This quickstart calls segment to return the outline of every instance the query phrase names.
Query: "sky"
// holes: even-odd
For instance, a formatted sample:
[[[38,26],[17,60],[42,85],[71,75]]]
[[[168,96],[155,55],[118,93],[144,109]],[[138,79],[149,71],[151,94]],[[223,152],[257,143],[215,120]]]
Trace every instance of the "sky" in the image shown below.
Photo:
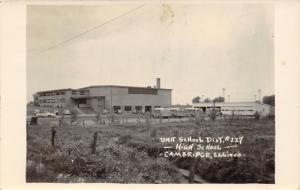
[[[258,89],[261,89],[262,96],[274,94],[274,44],[273,40],[274,24],[273,6],[266,4],[149,4],[142,6],[135,4],[127,4],[115,5],[63,5],[32,5],[27,7],[27,101],[32,100],[32,94],[38,91],[65,88],[78,88],[93,85],[153,86],[157,77],[161,78],[161,88],[172,88],[172,104],[191,104],[192,99],[197,96],[208,98],[222,96],[222,89],[225,88],[225,98],[230,94],[230,101],[253,101],[255,93],[258,99]]]

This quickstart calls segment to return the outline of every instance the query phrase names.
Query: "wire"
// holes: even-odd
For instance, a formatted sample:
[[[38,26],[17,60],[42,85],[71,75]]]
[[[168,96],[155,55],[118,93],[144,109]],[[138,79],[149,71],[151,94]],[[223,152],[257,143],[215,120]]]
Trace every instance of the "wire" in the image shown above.
[[[35,56],[44,53],[48,51],[56,48],[62,45],[71,41],[84,35],[100,28],[116,20],[133,12],[141,8],[146,5],[142,5],[123,13],[113,18],[108,20],[101,24],[89,29],[70,38],[62,41],[56,44],[38,52],[30,55],[31,56]]]

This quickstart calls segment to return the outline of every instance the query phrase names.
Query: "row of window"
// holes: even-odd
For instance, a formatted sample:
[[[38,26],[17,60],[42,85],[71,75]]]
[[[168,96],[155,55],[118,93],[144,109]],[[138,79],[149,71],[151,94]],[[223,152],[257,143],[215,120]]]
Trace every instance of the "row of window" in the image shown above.
[[[72,95],[86,95],[90,92],[86,90],[81,90],[83,91],[72,91]]]
[[[157,95],[158,93],[158,89],[150,88],[143,88],[129,87],[128,90],[128,94],[144,94]]]
[[[133,106],[124,106],[124,111],[132,111],[133,110]],[[122,106],[113,106],[113,110],[116,111],[121,110]],[[135,110],[140,111],[142,110],[142,106],[135,106],[135,108],[134,106]]]
[[[39,105],[42,107],[53,107],[60,108],[64,107],[64,104],[51,104],[43,103]]]
[[[147,110],[151,110],[152,108],[152,106],[122,106],[124,107],[120,106],[113,106],[113,110],[115,111],[122,110],[122,107],[124,111],[134,111],[132,110],[138,111]],[[154,106],[154,108],[158,108],[161,106]]]
[[[39,96],[50,96],[61,95],[65,95],[65,92],[46,92],[44,93],[39,93]]]
[[[43,99],[38,101],[41,103],[54,103],[63,102],[64,103],[65,102],[65,98],[61,98],[59,99]]]

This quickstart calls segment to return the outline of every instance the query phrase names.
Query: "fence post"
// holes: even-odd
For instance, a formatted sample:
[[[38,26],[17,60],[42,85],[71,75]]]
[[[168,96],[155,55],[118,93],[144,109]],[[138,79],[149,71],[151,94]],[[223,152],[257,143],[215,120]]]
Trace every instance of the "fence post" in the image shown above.
[[[156,142],[157,138],[157,136],[156,129],[152,129],[154,130],[151,132],[151,137],[155,138],[152,140],[152,142]]]
[[[92,150],[91,153],[94,154],[96,153],[96,146],[97,142],[98,134],[96,131],[94,134],[93,141],[91,147]]]
[[[162,124],[162,114],[160,112],[159,119],[159,123]]]
[[[141,123],[141,119],[140,121],[141,117],[139,113],[138,118],[139,126]]]
[[[148,129],[148,136],[150,136],[150,115],[149,114],[151,113],[147,112],[146,111],[145,118],[146,122],[146,126]]]
[[[115,118],[114,114],[112,112],[111,117],[111,123],[110,121],[111,125],[113,125]]]
[[[52,127],[51,139],[51,143],[53,147],[55,144],[55,139],[56,129],[55,131],[54,127]]]

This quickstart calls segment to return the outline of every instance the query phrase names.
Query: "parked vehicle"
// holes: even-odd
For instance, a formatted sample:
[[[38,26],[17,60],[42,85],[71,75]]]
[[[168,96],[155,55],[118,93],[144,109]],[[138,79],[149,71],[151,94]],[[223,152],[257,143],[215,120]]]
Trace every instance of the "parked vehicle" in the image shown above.
[[[172,117],[185,117],[185,113],[183,109],[177,108],[170,108],[170,110]]]
[[[185,115],[188,117],[195,117],[198,111],[199,112],[201,111],[197,108],[185,108],[184,112],[185,110]]]
[[[64,110],[63,110],[62,114],[65,115],[70,115],[70,113],[71,115],[70,110],[66,109]]]
[[[42,118],[46,117],[53,118],[57,115],[56,114],[48,112],[40,112],[42,113],[37,113],[36,116]]]
[[[154,108],[152,113],[153,117],[158,118],[161,116],[161,117],[166,118],[167,118],[172,116],[172,114],[169,108]]]
[[[35,109],[34,112],[35,117],[38,113],[40,113],[40,110],[39,109]]]

